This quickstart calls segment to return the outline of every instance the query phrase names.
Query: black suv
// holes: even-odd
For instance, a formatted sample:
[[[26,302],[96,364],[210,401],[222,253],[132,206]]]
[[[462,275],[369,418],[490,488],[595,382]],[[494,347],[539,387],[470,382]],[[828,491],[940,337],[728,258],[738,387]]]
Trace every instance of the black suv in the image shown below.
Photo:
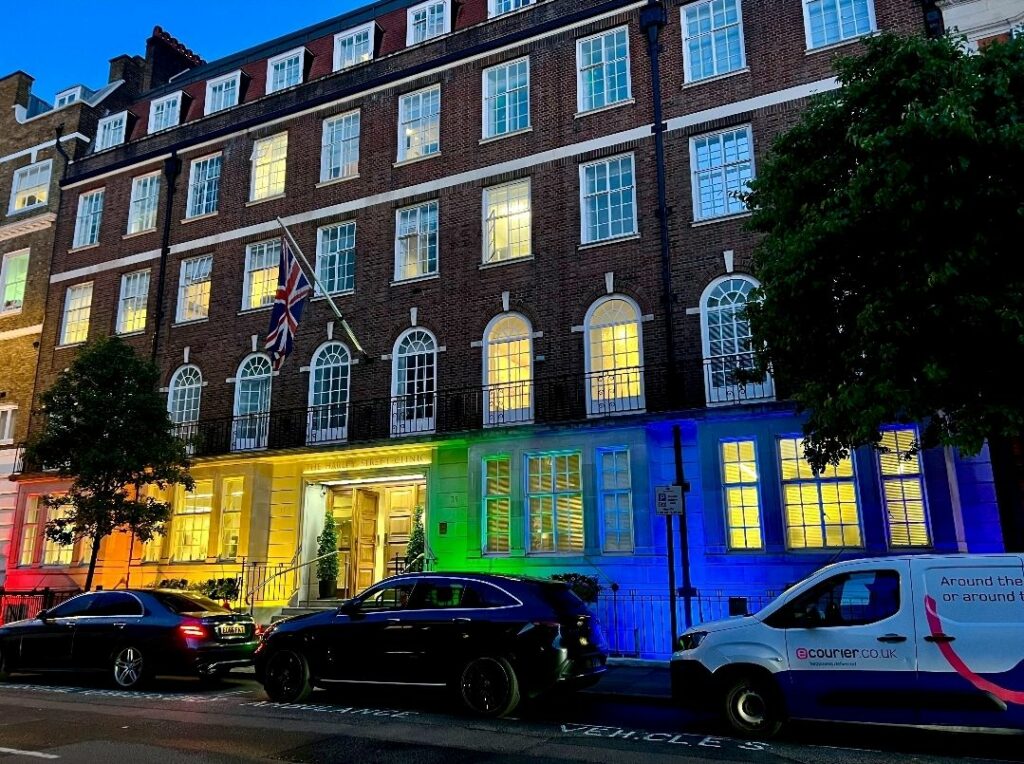
[[[492,717],[510,713],[524,696],[531,698],[555,687],[592,686],[604,671],[607,657],[604,640],[595,617],[567,585],[558,582],[503,575],[416,573],[397,576],[375,585],[337,609],[294,617],[274,624],[264,633],[256,653],[256,674],[273,701],[290,702],[304,701],[314,686],[367,683],[451,688],[471,712]]]

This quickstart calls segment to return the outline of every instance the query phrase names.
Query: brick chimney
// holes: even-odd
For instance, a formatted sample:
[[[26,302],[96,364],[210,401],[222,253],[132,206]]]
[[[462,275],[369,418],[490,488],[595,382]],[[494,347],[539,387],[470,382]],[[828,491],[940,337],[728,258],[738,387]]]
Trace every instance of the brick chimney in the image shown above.
[[[201,57],[165,31],[159,26],[155,26],[151,37],[147,40],[144,78],[143,85],[144,90],[149,90],[165,84],[174,76],[186,70],[205,63]]]
[[[0,79],[0,106],[6,109],[16,106],[28,107],[33,82],[34,78],[22,71],[18,70]]]
[[[143,85],[146,74],[146,60],[140,56],[121,55],[110,60],[108,83],[119,81],[124,81],[124,92],[130,94],[130,97],[135,97],[143,92]]]

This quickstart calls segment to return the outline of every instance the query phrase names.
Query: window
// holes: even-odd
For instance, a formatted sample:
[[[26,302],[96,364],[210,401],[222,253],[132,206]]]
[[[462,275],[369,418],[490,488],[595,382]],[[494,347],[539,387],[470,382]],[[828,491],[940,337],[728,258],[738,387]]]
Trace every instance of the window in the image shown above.
[[[92,282],[70,286],[66,292],[60,344],[69,345],[85,342],[88,334],[93,286]]]
[[[893,570],[861,571],[833,576],[795,599],[781,611],[790,628],[861,626],[876,623],[896,615],[900,609],[900,583],[898,571]]]
[[[354,287],[354,278],[356,231],[355,221],[325,227],[318,229],[316,266],[317,276],[321,286],[330,294],[352,291]],[[320,293],[318,284],[317,293]]]
[[[26,499],[24,519],[23,523],[19,559],[19,566],[30,566],[36,562],[36,550],[40,532],[41,498],[36,495],[30,495]]]
[[[533,367],[532,332],[529,320],[518,314],[504,314],[491,321],[486,330],[484,340],[484,391],[486,398],[484,417],[484,426],[506,425],[531,422],[533,418]]]
[[[582,457],[581,452],[530,454],[526,456],[527,486],[527,510],[530,535],[530,551],[536,553],[583,553],[584,547],[583,507],[581,465]]]
[[[334,49],[334,72],[371,60],[374,54],[375,32],[375,24],[370,23],[356,29],[345,31],[335,36]]]
[[[350,388],[350,372],[351,356],[345,345],[339,342],[328,342],[315,353],[310,366],[309,401],[309,423],[306,440],[309,444],[344,440],[347,435],[347,419]]]
[[[194,438],[197,433],[196,423],[199,419],[203,384],[202,375],[197,366],[187,365],[178,369],[171,378],[168,397],[168,411],[172,422],[175,426],[175,434],[187,442]]]
[[[577,42],[578,102],[578,111],[582,113],[606,107],[629,100],[631,96],[629,65],[628,31],[625,26]]]
[[[73,242],[73,249],[98,244],[103,211],[105,192],[104,188],[83,194],[79,196],[75,230]]]
[[[144,331],[147,317],[149,269],[122,275],[117,320],[117,334],[125,334]]]
[[[894,547],[929,547],[931,543],[923,475],[923,467],[920,453],[909,453],[918,440],[918,431],[913,427],[883,430],[879,446],[885,450],[878,453],[879,466],[889,530],[889,544]]]
[[[43,556],[42,565],[67,566],[71,564],[73,556],[73,543],[64,545],[50,539],[44,536]],[[50,507],[47,516],[47,523],[71,517],[72,508],[68,504],[56,507]]]
[[[55,109],[58,109],[76,102],[81,99],[81,87],[76,87],[61,92],[57,94],[55,104]]]
[[[160,175],[157,173],[133,179],[129,210],[128,235],[156,229],[157,214],[160,188]]]
[[[236,559],[239,555],[239,543],[244,481],[243,477],[230,477],[223,480],[222,484],[220,530],[219,559]]]
[[[756,456],[756,442],[750,439],[745,440],[724,441],[720,444],[723,492],[729,548],[735,550],[763,549],[759,494],[759,478]]]
[[[235,106],[239,103],[240,91],[241,72],[237,71],[209,81],[206,87],[205,112],[208,115]]]
[[[281,247],[281,240],[274,240],[248,245],[246,251],[246,260],[245,279],[243,287],[243,310],[264,308],[272,305],[276,295]]]
[[[179,91],[153,101],[150,107],[149,134],[155,133],[178,125],[180,120],[182,103],[182,93]]]
[[[536,0],[488,0],[488,13],[489,17],[494,17],[515,11],[533,4]]]
[[[218,210],[220,177],[222,164],[222,154],[197,159],[191,163],[186,218],[192,218],[213,213]]]
[[[232,449],[237,451],[266,448],[269,428],[269,416],[271,397],[272,366],[269,357],[264,354],[253,354],[240,365],[235,382],[235,396]]]
[[[484,189],[483,205],[485,233],[483,263],[494,263],[532,256],[532,232],[531,185],[529,179],[511,183]]]
[[[300,84],[303,80],[303,67],[305,55],[305,48],[299,48],[270,59],[268,63],[267,86],[267,94]]]
[[[141,603],[134,595],[123,592],[105,592],[96,595],[87,612],[87,616],[112,617],[132,617],[144,615]]]
[[[628,298],[616,295],[603,298],[591,306],[585,321],[585,353],[588,380],[587,389],[588,414],[592,416],[643,411],[645,407],[642,350],[642,337],[639,308]]]
[[[399,137],[398,160],[402,161],[420,158],[440,153],[439,140],[440,86],[434,86],[423,90],[404,95],[400,98],[399,115]]]
[[[416,582],[401,582],[389,584],[372,590],[359,601],[359,611],[364,612],[372,612],[404,609],[408,604]]]
[[[30,250],[24,250],[5,254],[0,265],[0,296],[2,300],[0,307],[0,314],[19,312],[22,308],[27,281]]]
[[[142,551],[142,562],[154,563],[159,562],[162,556],[165,537],[163,534],[155,534],[149,541],[144,544]]]
[[[320,182],[358,176],[360,128],[360,111],[354,111],[349,113],[327,119],[323,122],[323,133]]]
[[[483,75],[483,127],[483,138],[491,138],[527,129],[530,125],[530,103],[529,58],[523,58],[484,70]]]
[[[393,358],[392,403],[392,435],[433,432],[437,389],[437,344],[432,334],[425,329],[408,329],[396,342]]]
[[[98,593],[80,595],[68,600],[49,611],[50,617],[55,619],[64,618],[70,618],[85,615],[91,606],[100,595]]]
[[[710,404],[726,404],[769,399],[774,395],[773,381],[769,374],[759,381],[741,381],[737,375],[739,371],[750,372],[756,367],[752,331],[745,312],[746,305],[757,284],[747,276],[729,276],[713,281],[705,291],[701,304],[702,338],[704,359],[706,400]]]
[[[281,133],[274,136],[257,140],[254,145],[251,161],[251,177],[250,200],[257,201],[283,195],[285,191],[288,133]]]
[[[828,465],[820,475],[815,475],[810,465],[803,456],[803,439],[798,437],[779,439],[783,497],[788,547],[792,549],[837,548],[858,548],[863,546],[852,459],[847,457],[836,466]]]
[[[52,160],[45,160],[19,169],[14,174],[9,210],[9,214],[47,205],[51,178]]]
[[[176,321],[180,323],[203,320],[208,317],[212,282],[212,254],[183,260],[181,264]]]
[[[696,81],[742,69],[745,65],[745,58],[740,0],[704,0],[681,7],[684,41],[683,42],[685,77],[688,82]]]
[[[124,143],[126,138],[127,111],[124,111],[99,119],[95,144],[95,150],[100,151]]]
[[[580,166],[581,202],[581,240],[584,245],[636,234],[636,194],[634,175],[633,154],[629,154]]]
[[[412,7],[407,10],[407,45],[413,45],[450,32],[450,17],[449,0],[434,0]]]
[[[11,445],[14,441],[14,435],[17,416],[17,406],[7,405],[0,408],[0,445]]]
[[[747,208],[738,195],[746,191],[750,180],[754,177],[751,130],[749,125],[741,128],[710,135],[691,138],[691,165],[693,169],[693,193],[694,219],[698,221],[747,212]]]
[[[420,205],[398,210],[396,226],[396,247],[395,282],[438,273],[438,202],[432,201]]]
[[[486,457],[482,462],[483,480],[484,552],[491,554],[507,554],[510,550],[511,528],[510,524],[511,508],[511,458],[507,455]]]
[[[604,539],[602,548],[606,552],[633,552],[633,515],[632,490],[629,449],[624,447],[601,448],[597,452],[598,474],[598,498],[603,524]]]
[[[875,24],[873,0],[803,0],[806,39],[808,50],[837,43],[875,31]]]
[[[205,561],[208,555],[210,525],[213,497],[213,480],[196,480],[192,492],[180,488],[174,509],[172,558],[176,561]]]

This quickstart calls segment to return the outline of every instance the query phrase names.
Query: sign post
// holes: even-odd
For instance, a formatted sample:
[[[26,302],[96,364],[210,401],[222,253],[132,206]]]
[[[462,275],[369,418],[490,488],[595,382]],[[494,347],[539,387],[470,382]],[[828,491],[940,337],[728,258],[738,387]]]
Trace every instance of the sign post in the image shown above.
[[[669,485],[655,487],[655,510],[657,514],[664,516],[666,521],[668,569],[669,603],[670,611],[671,645],[673,652],[677,644],[678,633],[676,599],[677,595],[675,581],[675,560],[673,518],[680,512],[683,505],[681,489],[677,486]]]

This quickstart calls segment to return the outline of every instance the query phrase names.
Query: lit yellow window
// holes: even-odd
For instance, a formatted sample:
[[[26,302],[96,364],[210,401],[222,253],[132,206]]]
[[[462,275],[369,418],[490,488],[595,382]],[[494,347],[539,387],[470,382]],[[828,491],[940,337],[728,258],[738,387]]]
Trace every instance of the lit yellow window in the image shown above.
[[[883,450],[878,455],[884,498],[888,519],[890,545],[898,547],[927,547],[931,545],[920,453],[907,457],[917,438],[917,430],[912,428],[884,430],[880,443]]]
[[[239,545],[244,481],[242,477],[232,477],[224,479],[222,486],[222,504],[220,528],[220,544],[219,555],[220,559],[236,559],[239,554]]]
[[[758,484],[759,479],[756,460],[756,442],[751,440],[721,442],[722,474],[729,548],[734,549],[759,549],[763,547]]]
[[[278,281],[281,240],[272,241],[249,245],[247,249],[245,292],[242,309],[255,309],[272,305],[276,295]]]
[[[252,164],[251,176],[251,200],[256,201],[285,194],[285,186],[288,138],[288,133],[282,133],[255,142],[251,160]]]
[[[511,475],[511,461],[509,455],[492,456],[484,460],[484,495],[485,537],[484,542],[485,552],[500,554],[509,552],[510,548]]]
[[[173,520],[173,559],[177,561],[205,561],[207,556],[213,496],[213,480],[197,480],[192,492],[182,489],[178,493]]]
[[[486,189],[484,193],[485,227],[485,246],[484,263],[498,262],[529,256],[531,252],[531,218],[530,185],[529,179]]]
[[[820,475],[815,475],[810,465],[803,457],[803,440],[799,438],[784,438],[779,441],[779,449],[788,548],[857,548],[863,545],[852,460],[848,458],[841,460],[838,465],[828,465]]]
[[[71,564],[73,555],[73,544],[63,545],[48,538],[44,539],[43,560],[43,565],[67,566]],[[48,514],[48,522],[68,517],[71,513],[71,507],[67,506],[51,508]]]

